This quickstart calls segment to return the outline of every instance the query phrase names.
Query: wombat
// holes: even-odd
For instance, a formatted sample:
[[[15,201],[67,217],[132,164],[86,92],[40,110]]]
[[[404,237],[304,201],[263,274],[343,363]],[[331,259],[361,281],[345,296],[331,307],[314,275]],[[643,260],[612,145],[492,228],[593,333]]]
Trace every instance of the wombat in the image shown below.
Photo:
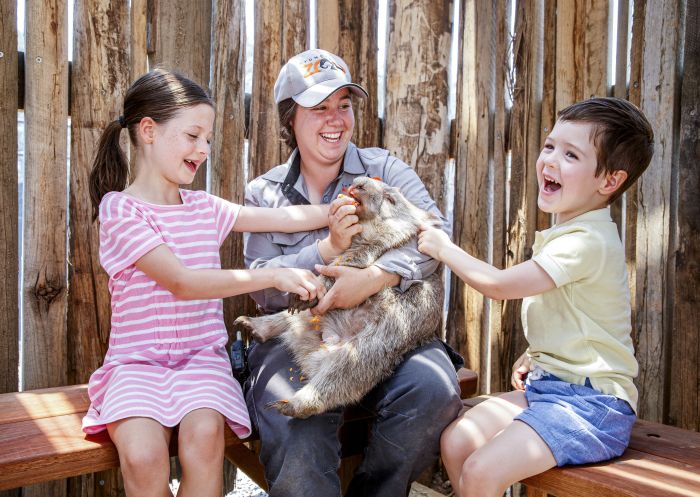
[[[406,353],[434,339],[441,319],[443,290],[441,278],[435,273],[402,293],[387,287],[353,309],[334,309],[322,316],[312,316],[308,309],[316,305],[316,301],[293,300],[289,310],[259,317],[239,317],[235,323],[249,329],[255,339],[262,342],[279,335],[309,381],[290,399],[282,399],[269,404],[285,415],[303,418],[357,402],[375,386],[390,375]],[[355,179],[347,193],[355,199],[356,212],[363,227],[362,233],[354,236],[348,249],[331,264],[363,268],[367,267],[388,250],[405,244],[418,233],[420,224],[439,227],[443,224],[438,217],[411,204],[397,189],[372,178],[362,177]],[[333,283],[332,279],[323,277],[328,289]]]

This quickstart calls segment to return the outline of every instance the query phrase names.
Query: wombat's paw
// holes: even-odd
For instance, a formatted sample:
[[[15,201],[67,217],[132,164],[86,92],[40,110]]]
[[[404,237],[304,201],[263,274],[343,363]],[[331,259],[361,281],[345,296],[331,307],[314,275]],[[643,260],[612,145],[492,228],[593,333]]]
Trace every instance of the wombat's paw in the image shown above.
[[[281,414],[292,417],[304,419],[310,416],[322,413],[326,410],[322,404],[318,400],[315,389],[308,385],[299,390],[290,400],[279,400],[268,404],[267,407],[274,408],[278,410]]]
[[[264,343],[268,338],[259,328],[256,324],[256,318],[252,318],[247,316],[240,316],[233,322],[234,326],[239,326],[246,330],[250,332],[251,336],[257,341]]]
[[[282,399],[275,401],[271,402],[266,405],[266,408],[271,409],[275,409],[285,416],[295,417],[295,410],[293,405],[287,400]]]
[[[300,299],[298,295],[294,294],[290,301],[290,305],[288,309],[289,313],[292,314],[306,310],[314,307],[319,303],[317,298],[305,301]]]

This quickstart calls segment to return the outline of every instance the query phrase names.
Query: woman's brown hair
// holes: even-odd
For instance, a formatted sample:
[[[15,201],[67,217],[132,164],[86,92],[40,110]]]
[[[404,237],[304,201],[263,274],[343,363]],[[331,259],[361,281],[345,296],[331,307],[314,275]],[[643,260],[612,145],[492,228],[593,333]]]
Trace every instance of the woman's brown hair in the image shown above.
[[[124,100],[123,115],[110,123],[101,135],[90,176],[89,185],[90,195],[93,208],[93,220],[97,218],[102,197],[110,191],[120,191],[126,188],[129,177],[129,164],[119,142],[121,130],[127,127],[130,140],[134,146],[138,146],[137,137],[137,127],[143,118],[148,117],[157,123],[162,124],[173,118],[182,109],[201,104],[214,105],[206,90],[183,75],[159,68],[148,72],[135,81],[128,90]]]

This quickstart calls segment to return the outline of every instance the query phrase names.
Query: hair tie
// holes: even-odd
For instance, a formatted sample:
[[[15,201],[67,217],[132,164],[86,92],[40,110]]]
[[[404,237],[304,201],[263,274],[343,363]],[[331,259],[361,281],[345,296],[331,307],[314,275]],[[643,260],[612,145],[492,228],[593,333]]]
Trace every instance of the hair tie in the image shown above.
[[[121,128],[126,128],[127,126],[126,120],[125,119],[123,115],[120,115],[118,119],[119,125],[120,123]]]

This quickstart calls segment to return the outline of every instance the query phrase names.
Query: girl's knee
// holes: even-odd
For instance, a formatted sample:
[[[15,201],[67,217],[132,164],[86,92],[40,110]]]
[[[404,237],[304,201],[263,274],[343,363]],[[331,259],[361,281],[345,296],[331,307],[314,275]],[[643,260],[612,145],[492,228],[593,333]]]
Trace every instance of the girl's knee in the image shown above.
[[[211,460],[217,460],[223,458],[224,442],[224,421],[222,416],[217,413],[213,414],[215,415],[198,417],[196,422],[190,423],[185,426],[181,425],[178,439],[179,451],[179,456],[183,459],[190,459],[202,461]]]
[[[156,478],[161,475],[167,479],[169,472],[169,455],[168,451],[161,448],[145,445],[147,446],[135,446],[121,449],[119,454],[121,467],[123,472],[133,478],[139,479],[143,476],[149,478]]]

